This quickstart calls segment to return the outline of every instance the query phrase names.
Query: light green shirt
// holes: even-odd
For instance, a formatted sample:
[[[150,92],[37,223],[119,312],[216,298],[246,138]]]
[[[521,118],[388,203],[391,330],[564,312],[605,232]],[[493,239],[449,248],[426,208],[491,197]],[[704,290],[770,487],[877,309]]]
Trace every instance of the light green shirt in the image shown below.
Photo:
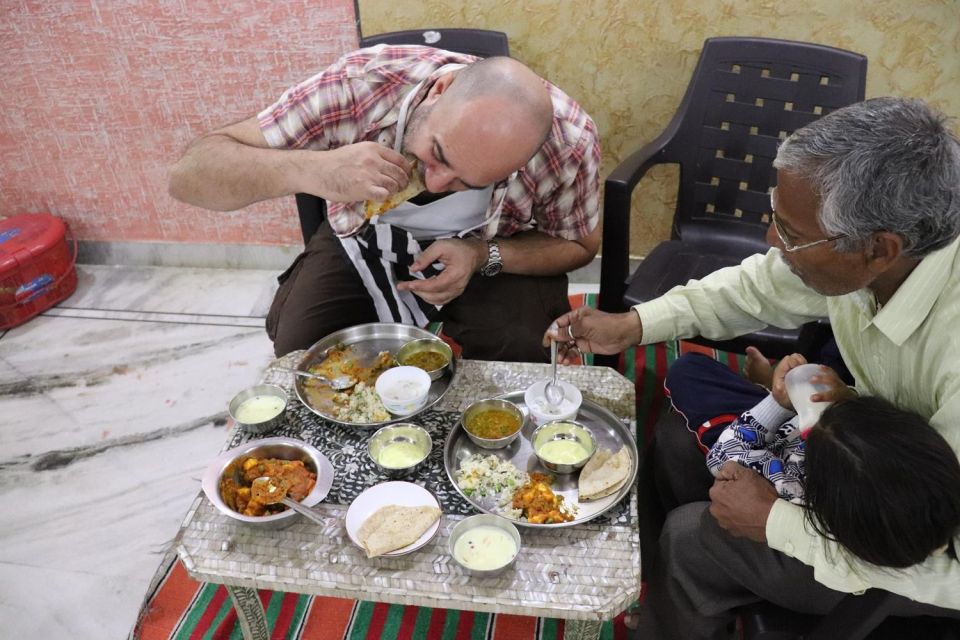
[[[928,419],[960,457],[960,239],[924,258],[879,313],[872,292],[863,289],[843,296],[823,296],[806,287],[785,265],[778,249],[746,259],[740,266],[722,269],[700,280],[675,288],[655,300],[634,307],[642,322],[644,344],[699,335],[714,339],[732,338],[770,325],[793,328],[816,318],[829,317],[841,353],[861,393],[881,397]],[[960,610],[960,563],[945,554],[935,554],[920,564],[905,570],[884,569],[855,558],[836,543],[819,537],[804,525],[803,508],[778,499],[766,523],[768,545],[813,567],[817,581],[840,592],[860,592],[870,587],[878,587],[918,601]]]

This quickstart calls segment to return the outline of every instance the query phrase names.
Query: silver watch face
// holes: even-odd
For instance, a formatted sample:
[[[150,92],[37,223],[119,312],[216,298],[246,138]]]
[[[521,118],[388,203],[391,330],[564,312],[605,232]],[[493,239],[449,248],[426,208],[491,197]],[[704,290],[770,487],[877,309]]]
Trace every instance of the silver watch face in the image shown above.
[[[482,276],[494,276],[500,273],[503,267],[502,263],[498,262],[492,262],[494,263],[489,263],[483,266],[480,271]]]
[[[481,275],[488,276],[494,276],[501,272],[503,266],[498,243],[494,240],[490,240],[487,244],[489,258],[487,262],[480,270]]]

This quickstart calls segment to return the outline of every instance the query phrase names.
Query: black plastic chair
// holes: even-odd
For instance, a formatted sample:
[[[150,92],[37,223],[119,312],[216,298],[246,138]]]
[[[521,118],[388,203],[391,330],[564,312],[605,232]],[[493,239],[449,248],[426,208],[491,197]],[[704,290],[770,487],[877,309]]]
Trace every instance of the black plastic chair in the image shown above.
[[[947,617],[920,616],[908,618],[888,616],[890,593],[879,589],[869,589],[862,595],[848,594],[825,616],[799,614],[767,603],[761,603],[742,608],[739,613],[743,624],[742,640],[891,640],[900,640],[904,638],[922,638],[926,640],[960,640],[960,619]],[[939,610],[945,615],[960,615],[946,610]]]
[[[419,44],[480,57],[509,56],[509,47],[506,34],[498,31],[475,29],[450,28],[452,29],[429,29],[400,31],[374,35],[360,38],[360,48],[384,44]],[[307,244],[324,220],[327,212],[326,201],[322,198],[310,194],[298,193],[295,197],[304,243]]]
[[[779,142],[789,134],[832,110],[864,99],[867,61],[863,55],[821,45],[760,38],[723,37],[707,39],[690,83],[675,116],[661,135],[626,159],[606,178],[599,308],[612,313],[657,297],[672,287],[740,262],[749,255],[769,249],[764,237],[770,222],[769,192],[777,180],[772,165]],[[628,281],[629,236],[632,192],[650,167],[664,163],[680,165],[678,196],[670,240],[656,246]],[[802,330],[785,330],[771,327],[734,340],[721,341],[693,338],[695,342],[739,353],[752,344],[771,357],[779,357],[795,351],[810,352],[813,344],[830,335],[828,323],[811,323]]]

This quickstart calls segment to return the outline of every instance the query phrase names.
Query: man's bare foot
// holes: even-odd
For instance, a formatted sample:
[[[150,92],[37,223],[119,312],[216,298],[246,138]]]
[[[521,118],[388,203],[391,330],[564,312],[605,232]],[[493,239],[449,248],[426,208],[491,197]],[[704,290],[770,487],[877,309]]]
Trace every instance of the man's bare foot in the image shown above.
[[[774,367],[764,355],[756,348],[751,346],[746,348],[746,362],[743,369],[743,373],[748,380],[762,386],[768,390],[772,388]]]

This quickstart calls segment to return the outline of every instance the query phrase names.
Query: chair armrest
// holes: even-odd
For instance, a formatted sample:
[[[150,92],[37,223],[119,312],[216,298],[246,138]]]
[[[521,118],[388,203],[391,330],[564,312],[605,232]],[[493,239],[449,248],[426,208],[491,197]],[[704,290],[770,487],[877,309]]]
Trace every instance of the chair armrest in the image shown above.
[[[628,275],[631,199],[634,189],[650,167],[667,161],[664,156],[664,150],[674,132],[668,130],[651,142],[632,154],[617,166],[605,180],[602,245],[599,308],[605,311],[612,312],[623,310],[623,296]]]

